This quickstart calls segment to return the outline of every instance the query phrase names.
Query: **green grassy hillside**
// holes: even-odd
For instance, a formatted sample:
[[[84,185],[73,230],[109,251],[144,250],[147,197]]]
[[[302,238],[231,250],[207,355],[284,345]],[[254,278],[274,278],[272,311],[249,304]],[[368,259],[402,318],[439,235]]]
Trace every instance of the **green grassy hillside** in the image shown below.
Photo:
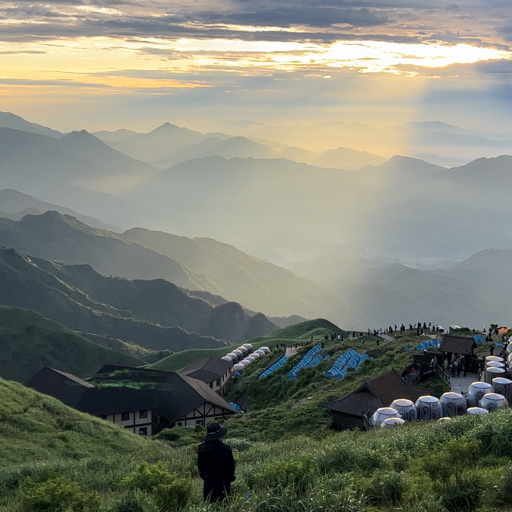
[[[335,332],[343,333],[346,338],[346,332],[341,329],[329,321],[324,319],[317,319],[303,322],[277,331],[262,337],[254,338],[248,341],[256,349],[262,346],[275,347],[283,343],[288,344],[309,341],[312,335],[315,338],[323,338],[326,334],[330,335]],[[183,368],[192,361],[199,358],[212,356],[221,357],[240,345],[233,345],[233,346],[214,349],[184,350],[173,354],[148,367],[152,369],[167,371],[178,371]],[[268,362],[268,359],[263,359]]]
[[[449,512],[454,511],[503,512],[511,510],[510,487],[512,483],[512,411],[506,410],[483,416],[469,416],[444,422],[419,423],[388,429],[379,428],[367,433],[357,431],[336,433],[325,431],[312,435],[297,435],[276,441],[263,437],[256,442],[247,437],[231,423],[225,441],[232,446],[238,467],[231,497],[222,508],[226,512],[373,512],[380,511]],[[0,512],[60,511],[103,512],[204,512],[214,509],[202,503],[201,482],[196,471],[196,446],[204,434],[204,428],[186,429],[179,448],[170,447],[180,437],[177,429],[167,431],[158,439],[141,438],[107,422],[71,410],[54,399],[41,395],[18,384],[0,379]],[[269,432],[277,418],[265,418],[259,426],[262,433]]]
[[[104,276],[88,265],[68,265],[30,256],[13,249],[0,248],[0,304],[30,309],[78,331],[117,338],[129,343],[135,343],[151,350],[177,350],[223,346],[229,343],[241,342],[257,335],[263,335],[279,329],[262,314],[251,315],[238,303],[225,303],[216,307],[163,279],[144,281]]]
[[[332,422],[330,412],[320,404],[338,399],[353,390],[365,381],[373,378],[393,368],[400,372],[413,364],[414,352],[404,351],[405,347],[416,346],[426,338],[412,334],[398,335],[393,342],[384,342],[373,336],[346,339],[342,342],[325,342],[320,355],[332,357],[323,361],[316,367],[304,369],[297,374],[297,380],[291,380],[287,374],[302,358],[310,347],[304,346],[280,368],[266,377],[259,379],[259,375],[275,361],[282,356],[282,352],[258,359],[249,366],[233,384],[226,395],[227,400],[243,401],[249,413],[233,418],[230,422],[230,426],[236,434],[256,441],[289,438],[301,434],[310,435],[325,431]],[[351,347],[361,354],[366,352],[374,361],[366,360],[358,371],[349,370],[344,378],[340,380],[325,377],[325,373],[331,368],[337,358]],[[434,387],[437,395],[447,390],[438,378],[418,385],[428,387]]]
[[[71,330],[32,311],[23,309],[4,306],[0,306],[0,377],[21,382],[25,382],[46,365],[82,377],[90,376],[98,370],[105,364],[114,364],[134,366],[142,364],[141,360],[119,352],[105,348],[88,340]]]

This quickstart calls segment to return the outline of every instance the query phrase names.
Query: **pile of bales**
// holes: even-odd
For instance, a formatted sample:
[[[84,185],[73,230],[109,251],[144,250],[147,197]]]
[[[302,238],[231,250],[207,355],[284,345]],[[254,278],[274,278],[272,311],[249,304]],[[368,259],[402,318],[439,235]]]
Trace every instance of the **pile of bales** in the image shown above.
[[[254,351],[252,346],[250,343],[246,343],[221,358],[223,360],[233,362],[233,371],[240,373],[256,359],[270,353],[270,349],[267,347],[262,347]]]
[[[301,370],[308,367],[314,367],[318,365],[322,360],[331,358],[328,355],[324,357],[319,354],[322,348],[318,345],[315,345],[306,353],[299,363],[290,370],[287,375],[293,380],[297,380],[297,373]]]
[[[325,374],[326,377],[341,379],[345,376],[348,369],[353,368],[357,371],[361,365],[366,359],[370,359],[366,353],[361,355],[353,349],[349,349],[348,351],[344,353],[338,358],[330,369]]]
[[[287,356],[282,356],[278,361],[273,364],[263,372],[260,374],[258,378],[260,379],[269,375],[275,371],[280,368],[287,362],[288,358]]]
[[[379,426],[386,427],[402,424],[406,422],[437,420],[446,420],[466,414],[487,414],[491,412],[509,407],[509,403],[512,399],[512,380],[502,377],[492,377],[494,366],[489,366],[490,372],[485,371],[486,379],[491,378],[491,382],[483,381],[476,381],[470,385],[466,396],[455,392],[445,392],[440,399],[429,395],[421,396],[415,403],[407,399],[398,399],[393,401],[390,406],[377,409],[371,417],[370,422],[375,428]]]

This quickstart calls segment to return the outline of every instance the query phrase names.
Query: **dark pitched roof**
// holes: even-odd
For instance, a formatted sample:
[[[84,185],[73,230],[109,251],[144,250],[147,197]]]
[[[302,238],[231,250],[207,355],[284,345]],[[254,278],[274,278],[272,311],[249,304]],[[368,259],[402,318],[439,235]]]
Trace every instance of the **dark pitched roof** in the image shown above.
[[[439,348],[439,351],[444,352],[448,352],[458,354],[471,354],[473,349],[476,344],[474,337],[467,337],[453,336],[448,334],[444,336]]]
[[[157,414],[164,414],[168,421],[172,422],[183,417],[187,413],[205,402],[222,407],[228,415],[236,411],[221,397],[202,382],[171,372],[166,372],[141,368],[106,365],[91,379],[91,383],[84,382],[83,391],[72,403],[67,404],[81,411],[96,415],[113,414],[136,410],[151,409]],[[75,387],[75,381],[81,381],[75,377],[71,379],[60,378],[47,393],[58,398],[65,396],[69,393],[69,389]]]
[[[207,357],[192,361],[180,372],[182,375],[197,379],[207,384],[221,377],[231,368],[232,362],[225,361],[216,357]]]
[[[76,407],[86,392],[95,386],[73,375],[48,367],[44,367],[27,382],[26,386],[34,389],[40,392],[57,398],[70,407]]]
[[[362,416],[365,412],[377,410],[380,407],[388,407],[394,399],[405,398],[415,401],[422,395],[428,394],[429,390],[408,385],[404,381],[394,369],[391,370],[369,381],[366,381],[354,391],[335,401],[323,405],[334,412],[349,414],[355,416]]]

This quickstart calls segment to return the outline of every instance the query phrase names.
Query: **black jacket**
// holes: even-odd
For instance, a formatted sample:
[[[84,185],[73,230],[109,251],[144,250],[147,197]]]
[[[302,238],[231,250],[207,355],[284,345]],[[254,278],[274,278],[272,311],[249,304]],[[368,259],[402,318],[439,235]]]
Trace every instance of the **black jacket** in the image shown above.
[[[235,480],[235,461],[233,456],[231,447],[223,443],[219,440],[213,441],[205,442],[198,446],[198,467],[201,478],[205,481],[224,483],[227,484]]]

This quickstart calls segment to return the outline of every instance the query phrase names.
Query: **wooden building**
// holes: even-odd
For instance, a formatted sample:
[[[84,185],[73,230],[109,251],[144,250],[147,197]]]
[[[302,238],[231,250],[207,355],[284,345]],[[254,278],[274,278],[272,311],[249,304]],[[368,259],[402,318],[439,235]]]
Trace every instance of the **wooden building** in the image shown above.
[[[130,367],[106,365],[93,377],[87,382],[71,375],[46,367],[39,372],[28,382],[27,386],[59,399],[69,406],[120,425],[139,435],[151,436],[163,429],[175,426],[187,426],[204,425],[212,421],[219,421],[234,414],[234,410],[222,397],[201,381],[171,372],[166,372]]]
[[[180,373],[181,375],[202,381],[217,393],[222,396],[225,394],[227,384],[231,375],[233,364],[233,362],[225,361],[216,357],[207,357],[203,358],[197,359],[189,363]]]
[[[380,407],[388,407],[394,400],[403,398],[415,401],[421,396],[429,394],[431,390],[406,384],[395,369],[393,369],[381,375],[360,385],[357,389],[335,401],[323,405],[331,411],[333,419],[332,428],[336,430],[342,430],[358,428],[365,428],[364,418],[369,416]]]

